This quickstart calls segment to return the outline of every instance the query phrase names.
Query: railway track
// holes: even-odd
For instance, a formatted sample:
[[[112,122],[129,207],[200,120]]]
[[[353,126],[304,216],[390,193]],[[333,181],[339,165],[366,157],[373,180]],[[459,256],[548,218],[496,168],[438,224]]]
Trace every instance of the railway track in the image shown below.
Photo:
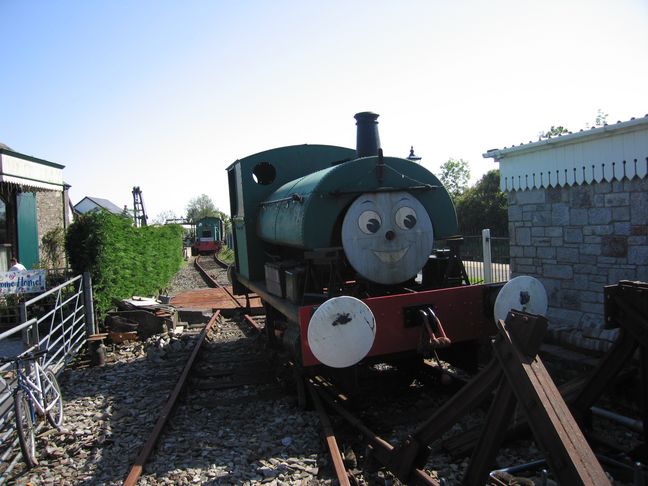
[[[206,338],[212,331],[221,313],[217,312],[212,317],[198,337],[196,341],[195,346],[186,363],[156,423],[154,428],[130,470],[128,475],[124,483],[125,486],[134,486],[137,482],[142,472],[144,466],[157,442],[159,436],[162,432],[179,396],[183,389],[187,378],[201,349],[202,345]]]
[[[183,427],[174,427],[173,439],[167,440],[167,444],[195,440],[196,431],[188,425],[192,418],[192,409],[209,410],[208,415],[217,415],[216,424],[226,423],[232,408],[243,408],[245,416],[269,414],[268,423],[274,423],[277,410],[271,403],[275,401],[294,404],[277,377],[297,376],[296,383],[305,383],[309,400],[318,414],[322,434],[330,456],[325,476],[335,477],[339,484],[372,484],[359,464],[368,464],[378,459],[385,467],[392,456],[399,461],[391,463],[396,472],[409,461],[399,453],[399,447],[407,450],[411,434],[424,424],[451,399],[451,387],[444,388],[439,377],[447,372],[435,366],[427,367],[427,385],[424,375],[419,375],[420,383],[394,391],[385,386],[389,379],[387,371],[378,372],[371,391],[366,392],[361,400],[353,400],[336,390],[333,384],[325,378],[301,376],[268,350],[258,322],[249,316],[241,314],[236,318],[219,324],[208,345],[210,349],[192,374],[190,391],[177,416],[183,417]],[[412,471],[410,478],[414,483],[433,485],[446,484],[445,477],[461,476],[471,474],[470,464],[463,460],[459,469],[453,464],[455,460],[444,451],[445,446],[438,443],[433,448],[437,453]],[[200,259],[195,266],[216,285],[223,270],[213,259]],[[454,426],[466,430],[485,420],[486,410],[478,408],[467,417],[456,422]],[[203,423],[199,433],[209,449],[217,447],[212,441],[213,436],[220,437],[223,433],[221,428],[211,429],[213,424]],[[256,472],[271,475],[276,472],[271,462],[254,462],[249,447],[242,457],[258,466]],[[511,464],[527,462],[536,459],[514,449],[514,453],[504,450],[504,460]],[[168,455],[156,456],[149,465],[153,471],[169,463]],[[292,446],[295,435],[291,425],[281,430],[291,434],[279,440],[284,445]],[[390,471],[380,468],[384,481],[400,484]],[[218,480],[229,481],[231,472],[213,471]],[[242,435],[236,446],[246,442],[255,443],[254,433],[248,436]],[[296,416],[312,416],[312,412],[294,410]],[[490,484],[507,484],[493,475]],[[162,444],[161,451],[170,451],[173,447]],[[282,464],[283,475],[291,468],[286,464]],[[212,430],[206,440],[202,434],[206,430]],[[339,416],[352,427],[341,424]],[[533,446],[525,445],[527,451],[534,450]],[[321,463],[321,451],[316,455]],[[358,430],[364,438],[358,439]],[[230,436],[229,447],[234,446]],[[310,427],[309,434],[316,433]]]
[[[89,386],[88,395],[107,397],[114,419],[103,409],[93,410],[88,399],[82,396],[77,412],[69,413],[71,431],[39,440],[46,441],[45,467],[27,472],[15,484],[38,483],[47,477],[51,484],[122,484],[130,470],[140,474],[132,484],[145,485],[172,484],[296,484],[309,485],[330,484],[397,485],[402,484],[380,460],[387,450],[398,448],[422,424],[449,401],[461,386],[442,378],[446,370],[427,366],[411,385],[383,370],[368,380],[359,397],[344,396],[325,377],[308,377],[305,392],[310,407],[299,409],[294,386],[294,371],[281,356],[268,350],[260,316],[246,318],[243,312],[236,312],[230,317],[219,316],[208,331],[192,325],[183,338],[187,346],[177,355],[167,351],[160,361],[157,342],[133,343],[132,348],[144,348],[143,357],[120,365],[111,354],[105,368],[81,368],[89,374],[63,381],[65,397],[78,395],[80,385]],[[464,439],[466,430],[483,429],[488,408],[476,407],[429,447],[432,452],[422,467],[429,479],[420,476],[422,484],[458,484],[468,468],[471,447]],[[526,439],[507,444],[496,456],[500,467],[526,464],[543,456],[533,441]],[[87,414],[102,417],[94,427],[103,431],[95,437],[74,423]],[[151,417],[141,431],[159,429],[158,440],[148,439],[134,426],[146,416],[148,406],[161,418]],[[608,437],[614,432],[618,441],[636,441],[636,435],[606,422],[604,426]],[[143,405],[139,415],[133,412],[143,403],[155,403],[156,380],[168,384],[159,400],[160,406]],[[133,381],[133,389],[115,390],[130,384],[129,369],[149,367],[140,374],[146,382]],[[196,352],[188,344],[204,331],[204,339]],[[179,389],[175,406],[163,398]],[[193,364],[187,368],[179,358],[194,355]],[[68,468],[67,476],[56,476],[58,468]],[[147,448],[152,451],[147,459],[142,453]],[[65,388],[68,383],[76,383],[76,389]],[[184,385],[176,378],[185,373]],[[614,484],[633,484],[631,480]]]
[[[246,308],[242,304],[240,300],[236,298],[231,292],[229,286],[229,281],[227,277],[227,271],[228,265],[220,260],[215,256],[197,256],[194,261],[194,267],[202,277],[209,287],[216,288],[222,288],[227,294],[236,307],[242,309]],[[264,327],[263,321],[263,317],[252,317],[248,314],[242,314],[247,323],[256,329],[257,331],[262,332]]]
[[[243,409],[245,417],[268,416],[265,427],[270,428],[278,422],[277,416],[285,415],[289,408],[294,407],[294,396],[286,392],[286,384],[279,378],[291,373],[288,363],[267,348],[263,333],[263,320],[240,313],[230,319],[216,314],[204,331],[205,340],[200,340],[192,356],[199,356],[195,363],[191,362],[186,366],[181,379],[186,379],[185,399],[175,407],[172,431],[165,430],[153,454],[149,457],[167,418],[169,408],[174,406],[175,402],[165,407],[152,435],[144,446],[124,485],[131,486],[139,482],[146,484],[160,474],[168,474],[168,465],[176,453],[172,444],[193,442],[199,437],[200,450],[190,454],[206,457],[206,450],[222,449],[223,424],[235,423],[239,417],[232,417],[231,409]],[[278,430],[277,442],[287,450],[293,449],[290,461],[265,460],[260,458],[258,464],[251,460],[249,447],[236,455],[238,464],[243,457],[256,468],[254,473],[270,477],[276,472],[285,479],[307,480],[311,484],[318,479],[307,475],[320,476],[321,451],[315,452],[314,444],[320,449],[317,422],[312,413],[297,408],[288,413],[291,419]],[[344,467],[343,460],[322,405],[318,409],[321,422],[328,423],[325,433],[332,459],[331,472],[336,472],[338,484],[347,485],[353,474]],[[223,267],[210,258],[196,258],[195,267],[213,286],[221,286]],[[233,449],[256,443],[256,427],[247,438],[243,425],[236,427],[237,441],[226,440],[226,447]],[[232,474],[244,474],[217,467],[207,473],[210,479],[230,481]],[[210,420],[201,422],[196,431],[196,409],[205,411]],[[174,400],[185,385],[179,381],[172,399]],[[145,465],[148,473],[140,478]],[[308,457],[295,457],[307,451]],[[325,472],[322,482],[329,481]],[[225,432],[235,431],[226,426]],[[317,394],[312,398],[318,403]]]
[[[233,484],[254,478],[262,464],[254,462],[250,448],[255,442],[256,427],[251,428],[244,422],[269,412],[264,404],[285,397],[285,393],[277,382],[273,370],[272,356],[267,353],[260,334],[240,318],[224,318],[220,315],[204,341],[201,351],[188,376],[183,400],[177,404],[170,427],[165,430],[145,467],[146,472],[137,484],[155,484],[159,476],[169,477],[173,480],[187,473],[204,481],[229,482]],[[171,466],[180,462],[191,465],[182,471],[177,471]],[[178,449],[178,444],[183,444],[182,451]],[[211,464],[205,471],[205,464]]]
[[[227,269],[227,265],[219,260],[215,256],[196,256],[194,260],[194,266],[201,275],[207,284],[212,287],[224,287],[229,285],[226,269]]]

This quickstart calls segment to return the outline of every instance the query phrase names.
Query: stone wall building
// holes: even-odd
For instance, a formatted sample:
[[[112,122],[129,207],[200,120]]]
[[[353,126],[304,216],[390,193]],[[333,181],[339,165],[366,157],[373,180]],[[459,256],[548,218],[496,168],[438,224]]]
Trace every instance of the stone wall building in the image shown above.
[[[509,228],[511,240],[511,270],[513,275],[531,275],[543,282],[549,297],[548,318],[553,329],[577,329],[581,331],[603,328],[603,286],[623,280],[648,280],[648,116],[641,118],[509,148],[490,150],[483,156],[493,158],[500,163],[501,189],[508,193]]]

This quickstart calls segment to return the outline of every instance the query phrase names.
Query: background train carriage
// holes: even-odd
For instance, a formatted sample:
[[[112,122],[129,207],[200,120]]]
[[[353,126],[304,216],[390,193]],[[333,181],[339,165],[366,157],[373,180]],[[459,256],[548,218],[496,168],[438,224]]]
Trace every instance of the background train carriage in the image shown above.
[[[219,252],[223,244],[224,232],[224,225],[222,220],[217,217],[204,217],[195,222],[195,238],[191,248],[191,253],[193,256],[214,254]]]

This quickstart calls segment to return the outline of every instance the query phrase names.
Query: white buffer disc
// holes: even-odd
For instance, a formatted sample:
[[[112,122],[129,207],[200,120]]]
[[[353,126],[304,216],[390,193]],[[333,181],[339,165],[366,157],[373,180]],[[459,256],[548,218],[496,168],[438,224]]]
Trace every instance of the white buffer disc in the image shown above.
[[[500,320],[505,320],[510,310],[516,310],[538,315],[545,315],[548,307],[548,298],[544,287],[540,281],[530,276],[519,276],[514,278],[505,284],[500,291],[496,299],[494,307],[494,317],[496,322]]]
[[[312,352],[319,361],[328,366],[336,368],[344,368],[354,365],[364,358],[370,350],[374,342],[376,331],[376,324],[374,316],[369,307],[359,299],[348,296],[340,296],[328,300],[316,309],[309,323],[307,338]]]

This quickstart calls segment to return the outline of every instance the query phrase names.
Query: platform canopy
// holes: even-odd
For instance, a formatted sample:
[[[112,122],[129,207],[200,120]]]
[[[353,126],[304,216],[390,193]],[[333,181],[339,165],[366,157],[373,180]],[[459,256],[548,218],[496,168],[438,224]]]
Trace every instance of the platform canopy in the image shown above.
[[[648,177],[648,115],[641,118],[567,134],[508,148],[490,150],[483,154],[483,158],[491,158],[500,163],[500,185],[503,192],[520,190],[570,186],[604,181],[608,182]]]
[[[65,166],[44,160],[21,154],[0,146],[0,182],[14,184],[32,189],[40,189],[58,191],[64,191],[63,170]]]

